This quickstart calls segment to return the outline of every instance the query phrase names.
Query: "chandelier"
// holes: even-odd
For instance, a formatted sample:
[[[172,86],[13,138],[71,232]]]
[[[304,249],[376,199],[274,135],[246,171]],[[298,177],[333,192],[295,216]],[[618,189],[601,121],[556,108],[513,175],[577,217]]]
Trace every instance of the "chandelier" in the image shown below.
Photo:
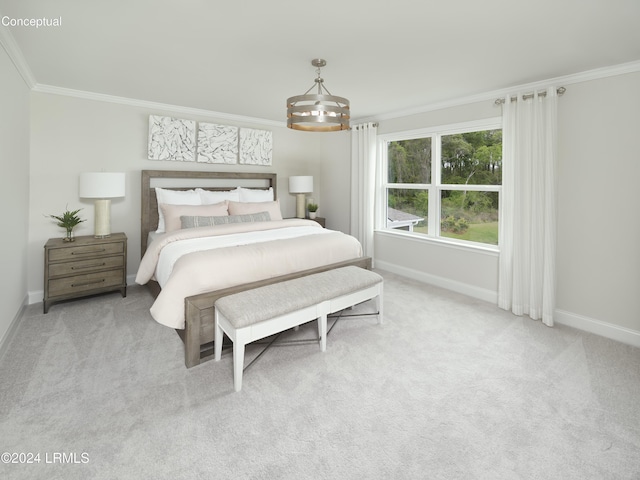
[[[350,111],[349,102],[346,98],[332,95],[324,85],[324,81],[320,74],[320,68],[326,66],[326,61],[322,59],[315,59],[310,63],[316,67],[317,77],[311,87],[302,95],[294,96],[287,99],[287,127],[298,130],[322,132],[349,130]],[[308,93],[317,85],[317,93]]]

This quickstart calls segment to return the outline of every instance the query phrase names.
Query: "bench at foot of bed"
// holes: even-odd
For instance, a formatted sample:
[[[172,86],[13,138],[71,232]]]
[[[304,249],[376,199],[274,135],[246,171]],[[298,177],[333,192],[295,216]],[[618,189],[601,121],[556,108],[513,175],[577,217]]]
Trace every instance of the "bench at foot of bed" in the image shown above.
[[[382,300],[383,280],[381,276],[368,270],[353,266],[348,266],[277,283],[219,298],[215,303],[215,355],[216,362],[221,359],[223,331],[233,342],[234,391],[241,391],[245,345],[252,342],[317,319],[320,349],[324,352],[326,348],[327,315],[375,298],[378,314],[378,321],[382,324]]]
[[[316,268],[275,277],[246,284],[205,293],[185,298],[185,328],[176,330],[184,344],[184,355],[186,368],[191,368],[214,358],[214,337],[215,333],[214,304],[219,298],[244,291],[305,276],[352,265],[371,270],[371,257],[360,257],[355,259],[340,262]]]

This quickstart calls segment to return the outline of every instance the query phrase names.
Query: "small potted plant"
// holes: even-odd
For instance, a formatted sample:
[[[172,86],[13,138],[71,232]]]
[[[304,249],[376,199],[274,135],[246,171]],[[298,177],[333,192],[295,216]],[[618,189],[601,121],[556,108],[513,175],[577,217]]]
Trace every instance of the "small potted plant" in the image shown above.
[[[85,219],[81,219],[78,215],[78,213],[81,209],[70,211],[67,206],[67,210],[61,215],[49,215],[49,217],[57,221],[57,226],[64,228],[66,231],[66,236],[63,240],[66,242],[74,242],[73,232],[73,228],[79,224],[85,221]]]
[[[317,214],[318,206],[318,204],[314,203],[309,203],[307,206],[307,207],[309,214],[309,218],[311,219],[315,219]]]

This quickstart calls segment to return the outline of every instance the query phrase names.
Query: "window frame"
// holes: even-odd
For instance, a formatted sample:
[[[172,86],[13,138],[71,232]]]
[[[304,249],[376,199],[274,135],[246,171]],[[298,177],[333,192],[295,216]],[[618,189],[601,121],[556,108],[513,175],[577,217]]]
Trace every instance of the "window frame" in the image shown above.
[[[379,204],[383,207],[376,217],[376,231],[402,236],[409,236],[429,242],[445,243],[469,247],[473,249],[486,250],[499,252],[499,244],[495,245],[441,236],[441,203],[442,191],[458,190],[490,192],[498,192],[498,213],[499,217],[502,207],[502,185],[441,184],[441,137],[449,135],[489,130],[503,130],[502,117],[494,117],[488,119],[431,127],[399,132],[378,135],[378,163],[380,170],[378,190],[381,200]],[[431,137],[431,184],[413,183],[388,183],[388,146],[390,142],[424,138]],[[428,205],[427,234],[396,229],[387,226],[386,210],[388,206],[388,189],[411,189],[428,191]]]

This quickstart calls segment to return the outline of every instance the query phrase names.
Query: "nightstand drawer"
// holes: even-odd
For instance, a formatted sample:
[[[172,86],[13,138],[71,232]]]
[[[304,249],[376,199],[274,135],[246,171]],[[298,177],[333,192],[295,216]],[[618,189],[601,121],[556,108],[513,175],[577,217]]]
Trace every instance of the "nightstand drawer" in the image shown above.
[[[98,271],[115,268],[122,268],[124,265],[124,257],[120,254],[119,256],[107,257],[102,257],[63,263],[51,264],[49,267],[49,278],[53,278],[68,275],[74,275],[86,273],[92,273]]]
[[[51,249],[49,253],[49,262],[76,260],[82,259],[84,257],[90,257],[105,256],[117,254],[122,254],[124,251],[124,242],[117,242],[113,243],[107,243],[92,245],[78,246],[63,248]]]
[[[98,289],[102,289],[106,287],[114,287],[123,285],[124,281],[124,270],[118,270],[94,273],[49,280],[48,285],[48,292],[50,297],[72,295],[75,293]]]

